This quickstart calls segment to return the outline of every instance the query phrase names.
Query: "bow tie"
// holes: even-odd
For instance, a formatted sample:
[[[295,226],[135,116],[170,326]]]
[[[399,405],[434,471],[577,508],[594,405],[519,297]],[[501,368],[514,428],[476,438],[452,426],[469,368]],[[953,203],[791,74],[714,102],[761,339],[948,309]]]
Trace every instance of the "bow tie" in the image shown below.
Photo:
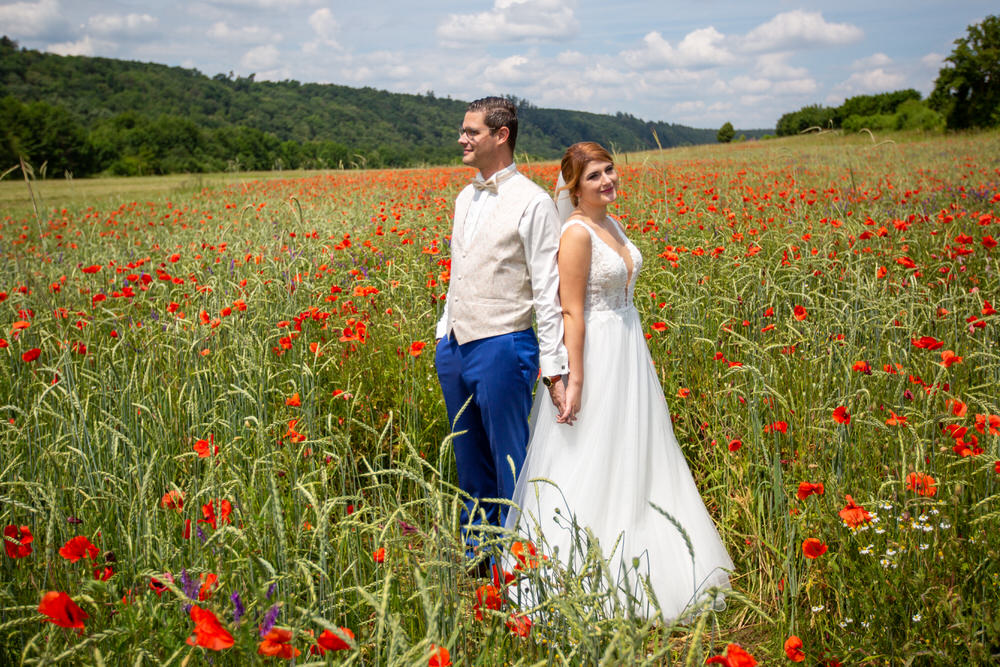
[[[516,169],[503,169],[490,177],[490,179],[483,179],[481,174],[477,174],[472,184],[476,190],[484,190],[496,195],[498,192],[498,185],[518,173]]]
[[[498,192],[498,185],[496,179],[484,180],[481,176],[477,176],[472,182],[472,184],[476,190],[484,190],[496,195]]]

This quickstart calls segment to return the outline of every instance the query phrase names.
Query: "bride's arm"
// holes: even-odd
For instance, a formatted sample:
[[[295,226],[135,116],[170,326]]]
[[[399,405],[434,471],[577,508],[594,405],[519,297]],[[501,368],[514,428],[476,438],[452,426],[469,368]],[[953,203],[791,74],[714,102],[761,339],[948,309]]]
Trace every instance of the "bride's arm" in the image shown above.
[[[572,424],[579,410],[584,379],[583,354],[585,333],[584,308],[586,289],[590,268],[592,242],[589,232],[578,224],[567,226],[561,237],[558,258],[560,284],[559,291],[564,323],[564,342],[568,356],[569,373],[566,388],[566,398],[563,411],[557,418],[557,422]]]

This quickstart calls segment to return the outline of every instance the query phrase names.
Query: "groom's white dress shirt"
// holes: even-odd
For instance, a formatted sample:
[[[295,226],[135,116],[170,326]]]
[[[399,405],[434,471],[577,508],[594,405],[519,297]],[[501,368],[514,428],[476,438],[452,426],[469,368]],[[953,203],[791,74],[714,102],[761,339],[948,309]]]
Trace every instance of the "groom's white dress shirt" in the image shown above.
[[[554,203],[547,193],[541,191],[530,202],[521,216],[517,229],[528,266],[539,347],[541,374],[547,376],[568,373],[567,355],[563,341],[563,323],[558,291],[559,285],[557,260],[560,224]],[[499,197],[509,179],[517,170],[516,165],[512,165],[492,175],[485,183],[496,185],[496,194],[487,189],[475,189],[462,227],[464,245],[469,247],[473,246],[481,222],[487,220],[496,208]],[[436,338],[442,338],[449,334],[449,308],[447,300],[436,330]]]

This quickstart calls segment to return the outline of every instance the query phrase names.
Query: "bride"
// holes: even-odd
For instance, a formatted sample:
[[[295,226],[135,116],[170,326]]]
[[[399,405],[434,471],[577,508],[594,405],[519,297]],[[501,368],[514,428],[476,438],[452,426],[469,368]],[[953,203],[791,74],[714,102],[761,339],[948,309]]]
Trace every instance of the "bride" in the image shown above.
[[[580,571],[595,544],[608,564],[598,587],[615,591],[608,605],[647,618],[661,613],[665,621],[681,618],[718,589],[728,588],[728,573],[734,567],[697,490],[672,429],[670,415],[648,351],[632,295],[643,258],[606,207],[617,198],[618,177],[611,155],[597,143],[583,141],[568,148],[561,162],[562,187],[557,187],[557,204],[564,219],[558,258],[560,290],[569,363],[565,407],[561,413],[538,391],[533,409],[527,457],[517,481],[505,527],[532,539],[541,552],[572,574]]]

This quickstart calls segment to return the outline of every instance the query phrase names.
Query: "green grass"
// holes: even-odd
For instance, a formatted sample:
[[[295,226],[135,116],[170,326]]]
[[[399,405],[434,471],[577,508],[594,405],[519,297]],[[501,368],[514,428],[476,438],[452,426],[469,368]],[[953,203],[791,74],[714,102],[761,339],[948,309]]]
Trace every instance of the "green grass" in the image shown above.
[[[23,559],[0,558],[0,657],[10,663],[244,664],[257,656],[260,624],[270,609],[308,663],[309,632],[347,626],[357,637],[351,649],[324,658],[334,664],[428,664],[432,644],[447,646],[455,664],[701,664],[732,641],[767,665],[788,662],[781,645],[792,634],[802,637],[807,664],[983,664],[1000,653],[997,548],[999,436],[976,429],[976,415],[1000,415],[996,317],[985,304],[998,305],[997,253],[983,238],[1000,236],[1000,140],[996,134],[939,137],[818,136],[620,156],[623,194],[616,208],[646,259],[636,298],[682,448],[736,565],[728,610],[698,614],[690,624],[665,627],[603,612],[600,558],[590,560],[590,579],[570,576],[552,562],[528,575],[547,598],[526,639],[505,627],[519,597],[475,619],[476,581],[467,574],[458,535],[459,498],[431,345],[414,357],[410,344],[431,341],[446,282],[451,205],[469,170],[447,169],[31,182],[41,211],[36,219],[23,180],[1,181],[0,338],[0,524],[30,527],[33,552]],[[198,604],[213,611],[234,636],[234,646],[218,654],[184,643],[194,633],[181,573],[200,585],[201,574],[217,574],[218,586]],[[66,591],[88,615],[81,634],[45,622],[37,607],[46,591]],[[89,537],[114,575],[95,582],[90,560],[71,563],[57,552],[77,534]],[[849,494],[874,517],[852,530],[839,517]],[[231,502],[231,523],[197,523],[214,498]],[[932,475],[937,493],[924,497],[905,487],[911,471]],[[820,539],[829,549],[816,560],[803,557],[804,539]],[[555,181],[553,164],[525,168],[540,184]],[[824,494],[796,499],[799,482],[824,483]],[[962,440],[979,454],[960,457],[950,427],[966,429]],[[161,497],[172,490],[185,494],[182,510],[162,508]],[[217,456],[198,457],[199,438],[219,447]],[[913,346],[924,335],[944,343],[938,351]],[[831,418],[840,405],[852,415],[846,425]],[[175,578],[159,596],[149,584]],[[943,349],[963,358],[946,368]],[[234,592],[246,610],[236,623]]]

